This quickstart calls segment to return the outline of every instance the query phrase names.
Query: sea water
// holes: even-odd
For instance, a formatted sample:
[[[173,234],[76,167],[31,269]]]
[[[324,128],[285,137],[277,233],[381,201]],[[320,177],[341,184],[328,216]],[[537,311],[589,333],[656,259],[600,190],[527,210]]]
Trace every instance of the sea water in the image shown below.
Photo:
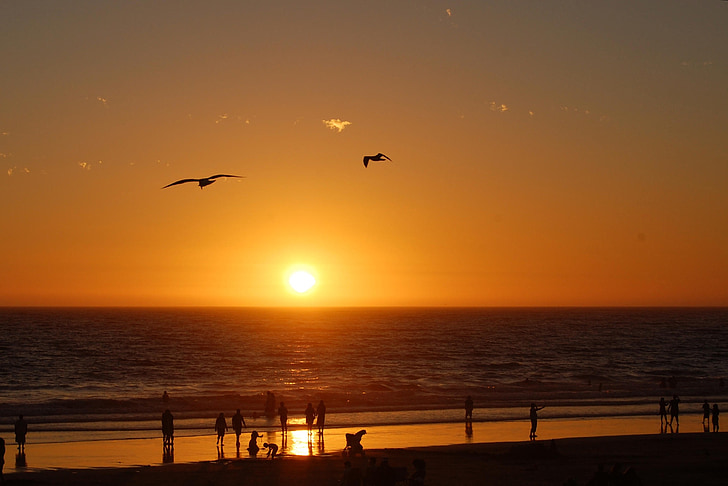
[[[723,379],[728,378],[728,308],[318,308],[0,308],[0,430],[8,441],[16,415],[24,414],[32,426],[35,442],[159,436],[160,413],[167,407],[174,412],[176,435],[211,434],[215,418],[222,410],[229,418],[238,407],[256,428],[275,430],[278,419],[263,416],[268,391],[288,407],[293,428],[302,426],[305,406],[323,399],[327,406],[327,425],[335,427],[451,422],[462,421],[465,396],[473,396],[476,421],[507,421],[526,417],[531,401],[548,406],[549,418],[656,414],[659,397],[681,396],[684,410],[699,413],[703,399],[723,403],[728,395]]]

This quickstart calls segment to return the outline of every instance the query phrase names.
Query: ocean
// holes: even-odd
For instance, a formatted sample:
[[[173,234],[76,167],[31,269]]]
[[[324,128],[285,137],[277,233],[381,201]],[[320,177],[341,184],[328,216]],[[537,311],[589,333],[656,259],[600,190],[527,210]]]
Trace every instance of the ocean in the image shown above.
[[[306,403],[327,403],[327,424],[334,427],[453,422],[462,421],[465,396],[472,395],[476,409],[474,421],[502,421],[526,418],[531,401],[548,406],[550,418],[656,414],[659,397],[681,396],[683,413],[699,413],[703,399],[723,404],[728,396],[728,308],[135,308],[0,308],[0,432],[10,441],[13,421],[22,413],[28,418],[37,443],[94,439],[159,437],[160,415],[166,407],[174,412],[176,435],[210,434],[219,411],[231,416],[237,408],[261,430],[277,428],[277,419],[263,416],[268,391],[288,406],[293,427],[301,426]],[[170,400],[161,400],[165,390]]]

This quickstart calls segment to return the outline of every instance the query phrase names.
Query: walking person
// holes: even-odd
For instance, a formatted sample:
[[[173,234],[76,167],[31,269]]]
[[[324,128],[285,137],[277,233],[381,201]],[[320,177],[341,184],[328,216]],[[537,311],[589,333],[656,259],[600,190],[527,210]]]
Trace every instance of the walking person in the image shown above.
[[[223,445],[224,436],[228,428],[225,417],[223,412],[221,412],[218,417],[215,424],[215,430],[217,433],[217,443],[221,448]]]
[[[538,419],[537,412],[545,408],[545,406],[537,407],[535,403],[531,403],[530,410],[530,417],[531,425],[530,436],[530,440],[535,440],[537,436],[536,434],[537,424]]]
[[[663,428],[663,427],[667,425],[668,424],[667,413],[667,404],[663,396],[660,399],[659,406],[659,410],[661,426],[661,432]]]
[[[168,408],[162,413],[162,423],[163,441],[163,445],[167,446],[171,446],[173,443],[174,437],[174,419],[172,414]]]
[[[677,395],[673,395],[673,399],[671,400],[669,405],[670,419],[670,426],[672,426],[674,420],[678,429],[679,427],[679,404],[680,400]]]
[[[472,421],[472,415],[474,406],[472,397],[468,395],[465,401],[465,418],[466,422],[468,421]]]
[[[239,408],[235,413],[232,418],[232,427],[236,435],[236,446],[239,450],[240,444],[240,436],[242,432],[243,427],[247,427],[245,423],[244,418],[241,413]]]
[[[711,413],[711,408],[707,400],[705,400],[702,406],[703,410],[703,425],[705,425],[710,421]]]

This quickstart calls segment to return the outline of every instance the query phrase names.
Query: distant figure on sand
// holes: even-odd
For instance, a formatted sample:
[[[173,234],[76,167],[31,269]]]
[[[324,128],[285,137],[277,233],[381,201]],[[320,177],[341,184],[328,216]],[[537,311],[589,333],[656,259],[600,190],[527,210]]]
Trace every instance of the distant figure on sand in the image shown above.
[[[718,432],[719,430],[719,415],[720,413],[719,408],[717,404],[714,404],[712,410],[712,416],[713,432]]]
[[[221,412],[218,417],[215,424],[215,430],[217,433],[217,443],[221,448],[223,445],[224,436],[228,428],[225,417],[223,412]]]
[[[676,423],[676,426],[679,427],[679,404],[680,400],[677,395],[673,395],[673,399],[671,400],[669,405],[670,419],[670,427],[673,423],[673,419]]]
[[[711,408],[707,400],[705,400],[702,406],[703,410],[703,425],[710,421],[711,413]]]
[[[262,436],[260,436],[256,430],[251,433],[251,437],[249,441],[248,450],[251,456],[256,456],[259,450],[259,446],[257,444],[257,439]]]
[[[3,473],[4,465],[5,447],[5,443],[4,439],[0,437],[0,483],[4,483],[4,478]]]
[[[319,434],[323,434],[325,423],[326,407],[323,401],[324,400],[320,400],[316,410],[316,415],[317,419],[316,422]]]
[[[262,448],[267,448],[268,450],[266,458],[274,459],[277,454],[278,450],[278,446],[276,444],[272,443],[264,443]]]
[[[240,436],[242,432],[242,428],[246,426],[244,419],[239,408],[236,412],[232,418],[232,427],[236,435],[236,447],[240,448]]]
[[[467,396],[467,397],[465,401],[465,420],[468,421],[472,421],[472,415],[474,404],[473,405],[473,400],[471,396]]]
[[[162,415],[162,420],[163,444],[168,446],[173,444],[174,426],[173,420],[174,420],[173,416],[169,409],[166,409]]]
[[[278,409],[278,414],[279,414],[282,433],[286,433],[287,431],[287,427],[288,409],[285,407],[284,402],[280,402],[280,405]]]
[[[305,414],[307,427],[309,434],[312,433],[316,412],[313,407],[311,402],[309,402],[306,409],[304,413]]]
[[[659,410],[661,425],[661,429],[663,425],[667,425],[668,424],[667,413],[667,404],[665,401],[664,397],[661,397],[659,404]]]
[[[19,415],[19,419],[15,422],[14,427],[15,436],[19,451],[24,451],[26,442],[26,437],[28,430],[28,424],[24,419],[23,415]]]
[[[536,436],[537,423],[538,419],[537,412],[546,407],[542,406],[538,408],[535,403],[531,403],[530,410],[530,417],[531,425],[530,436],[530,440],[535,440]]]
[[[163,393],[162,399],[164,403],[168,403],[169,401],[169,396],[167,391],[165,390]]]

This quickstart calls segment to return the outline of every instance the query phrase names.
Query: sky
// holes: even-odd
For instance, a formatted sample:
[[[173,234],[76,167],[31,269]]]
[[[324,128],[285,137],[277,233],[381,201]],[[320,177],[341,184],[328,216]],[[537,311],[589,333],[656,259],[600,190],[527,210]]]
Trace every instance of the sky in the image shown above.
[[[0,306],[727,306],[728,297],[728,2],[717,0],[537,0],[203,1],[0,1],[0,203],[3,209],[0,244]],[[317,278],[312,290],[298,295],[286,282],[288,274],[302,268]],[[194,182],[161,188],[180,179],[205,177],[232,173],[201,190]],[[363,166],[362,157],[382,152],[392,159]]]

